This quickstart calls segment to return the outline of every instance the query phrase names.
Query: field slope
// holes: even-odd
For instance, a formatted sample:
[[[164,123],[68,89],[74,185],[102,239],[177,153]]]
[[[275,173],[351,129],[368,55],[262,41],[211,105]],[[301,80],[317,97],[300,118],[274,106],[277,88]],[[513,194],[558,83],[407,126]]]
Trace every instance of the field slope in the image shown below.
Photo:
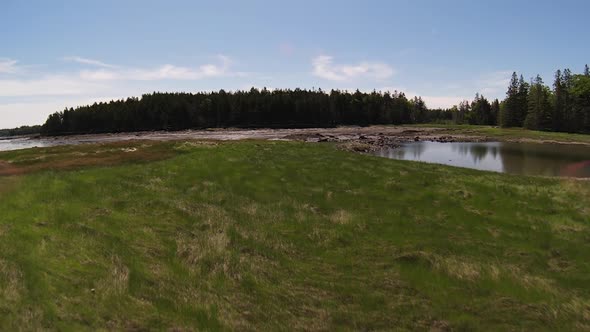
[[[228,143],[198,142],[134,142],[39,149],[0,153],[0,330],[93,330],[97,329],[266,330],[590,330],[590,182],[513,176],[433,165],[391,160],[340,151],[330,144],[244,141]]]

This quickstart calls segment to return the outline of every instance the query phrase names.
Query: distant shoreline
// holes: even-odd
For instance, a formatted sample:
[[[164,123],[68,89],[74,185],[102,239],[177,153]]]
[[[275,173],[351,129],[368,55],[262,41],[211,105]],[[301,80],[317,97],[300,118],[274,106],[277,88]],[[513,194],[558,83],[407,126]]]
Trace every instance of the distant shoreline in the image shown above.
[[[327,128],[273,129],[269,128],[251,129],[229,128],[218,128],[194,130],[172,131],[150,131],[94,134],[52,136],[27,135],[16,137],[0,137],[1,141],[25,139],[28,144],[23,144],[23,148],[31,147],[30,143],[37,143],[44,147],[93,143],[106,143],[133,140],[167,141],[174,140],[217,140],[221,141],[242,140],[289,140],[311,142],[328,142],[348,144],[350,149],[361,152],[367,152],[386,147],[395,147],[402,143],[414,141],[459,142],[487,142],[491,141],[522,142],[553,144],[577,144],[590,145],[590,135],[567,135],[560,133],[537,132],[521,129],[503,129],[491,127],[473,126],[447,126],[443,125],[419,126],[390,126],[378,125],[365,127],[351,126]]]

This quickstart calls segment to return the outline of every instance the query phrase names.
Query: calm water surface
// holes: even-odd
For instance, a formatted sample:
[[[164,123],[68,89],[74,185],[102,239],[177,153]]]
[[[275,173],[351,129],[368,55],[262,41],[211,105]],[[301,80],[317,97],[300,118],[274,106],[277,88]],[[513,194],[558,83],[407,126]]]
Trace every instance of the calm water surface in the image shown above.
[[[6,151],[22,149],[30,148],[35,147],[44,147],[53,145],[57,145],[45,140],[34,139],[26,138],[15,138],[13,139],[0,139],[0,151]]]
[[[408,160],[436,163],[460,167],[516,174],[549,176],[590,177],[590,147],[582,145],[550,144],[520,143],[496,142],[470,143],[413,142],[405,144],[398,148],[386,148],[376,152],[376,155],[393,159]]]

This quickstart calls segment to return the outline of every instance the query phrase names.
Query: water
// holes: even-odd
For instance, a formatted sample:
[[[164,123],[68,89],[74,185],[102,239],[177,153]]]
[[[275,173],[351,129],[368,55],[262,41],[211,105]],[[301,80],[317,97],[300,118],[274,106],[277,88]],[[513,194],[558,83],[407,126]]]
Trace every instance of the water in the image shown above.
[[[393,159],[420,161],[483,170],[515,174],[553,176],[561,176],[586,178],[590,177],[590,146],[567,144],[547,144],[496,142],[466,143],[412,142],[405,144],[398,148],[386,148],[376,152],[376,155]]]
[[[385,148],[374,154],[384,157],[395,159],[421,161],[483,170],[516,174],[590,178],[590,146],[567,144],[546,144],[495,142],[469,143],[413,142],[405,144],[398,148]],[[35,147],[44,147],[67,144],[78,144],[86,142],[101,142],[136,138],[137,135],[128,134],[127,136],[115,135],[98,135],[81,138],[59,138],[36,139],[22,138],[0,139],[0,151],[23,149]],[[140,136],[144,139],[164,139],[168,137],[151,133]],[[194,138],[195,133],[189,133],[187,137]],[[175,137],[182,134],[175,133]]]
[[[55,145],[46,140],[33,139],[27,138],[13,138],[9,139],[0,139],[0,151],[6,151],[22,149],[37,147],[44,147],[48,146]]]

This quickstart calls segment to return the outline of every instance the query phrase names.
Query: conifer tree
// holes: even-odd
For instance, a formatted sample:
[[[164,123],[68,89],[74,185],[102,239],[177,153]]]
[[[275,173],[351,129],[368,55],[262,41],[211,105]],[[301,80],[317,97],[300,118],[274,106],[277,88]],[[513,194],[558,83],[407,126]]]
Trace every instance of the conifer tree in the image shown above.
[[[515,120],[514,127],[522,127],[526,116],[528,111],[528,101],[527,103],[529,89],[530,85],[524,81],[524,76],[520,75],[518,86],[517,101],[517,105],[515,117],[514,122]]]
[[[554,102],[552,118],[552,124],[551,129],[555,131],[559,131],[563,129],[564,111],[564,93],[563,88],[562,75],[561,70],[557,70],[555,74],[555,79],[553,85],[554,91]]]
[[[500,125],[503,127],[511,127],[516,126],[517,122],[516,120],[519,106],[518,98],[519,86],[519,81],[516,72],[513,72],[511,79],[510,84],[507,91],[504,106],[501,111],[500,118]]]
[[[549,90],[544,84],[542,79],[538,74],[530,86],[529,93],[527,97],[527,101],[528,111],[524,123],[524,127],[534,130],[545,129],[550,129],[551,123],[551,113],[549,101]]]
[[[563,98],[563,122],[562,129],[568,132],[572,132],[576,126],[575,121],[573,106],[571,95],[572,81],[572,74],[570,69],[566,68],[563,72],[562,80]]]
[[[491,107],[491,111],[488,125],[497,125],[498,123],[498,118],[500,114],[500,103],[498,99],[496,99],[492,102]]]

